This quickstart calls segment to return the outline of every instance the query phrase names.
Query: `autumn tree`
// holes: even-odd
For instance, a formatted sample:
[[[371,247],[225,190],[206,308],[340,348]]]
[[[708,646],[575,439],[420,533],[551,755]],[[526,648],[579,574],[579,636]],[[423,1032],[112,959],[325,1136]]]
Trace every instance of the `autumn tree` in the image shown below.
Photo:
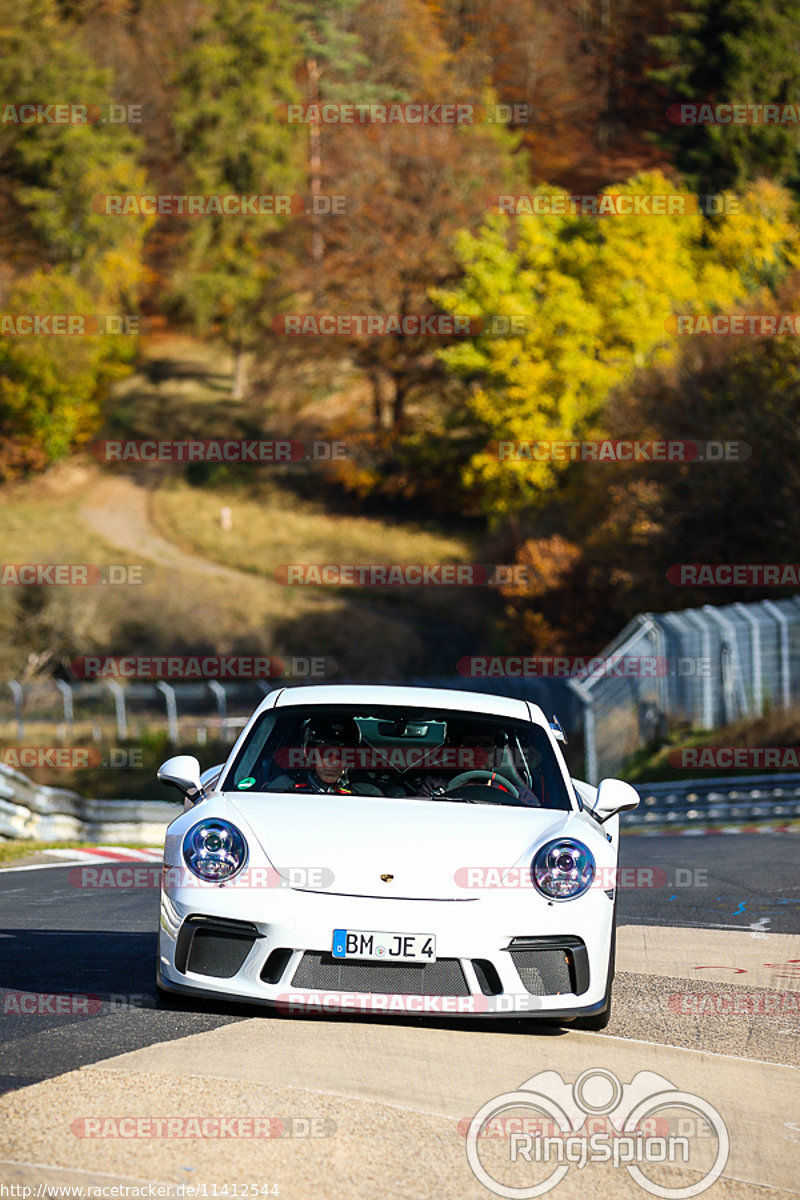
[[[304,179],[302,142],[297,129],[279,118],[280,106],[300,99],[295,80],[300,51],[292,24],[277,6],[257,0],[214,0],[205,19],[195,28],[192,47],[180,60],[177,110],[174,118],[188,191],[205,195],[290,195],[303,192]],[[190,217],[183,263],[176,272],[175,292],[200,331],[218,330],[235,355],[234,394],[239,399],[244,392],[244,358],[258,334],[269,288],[278,282],[283,268],[278,237],[289,219],[281,214],[212,214]]]
[[[522,181],[512,158],[514,139],[501,127],[481,122],[470,124],[359,123],[325,128],[325,188],[347,196],[347,216],[326,218],[322,310],[336,313],[400,315],[435,314],[436,308],[427,295],[431,285],[454,279],[459,272],[451,241],[458,228],[478,228],[491,192]],[[413,452],[440,430],[445,411],[440,402],[455,381],[448,381],[434,353],[443,342],[427,333],[303,340],[302,354],[347,359],[369,386],[372,401],[350,423],[347,432],[364,453],[356,481],[348,465],[346,483],[362,489],[408,494],[425,485]],[[370,68],[358,72],[352,88],[369,88],[373,98],[388,104],[400,98],[432,104],[487,100],[488,94],[466,87],[422,0],[405,0],[388,7],[373,0],[364,0],[354,24]],[[314,293],[314,275],[309,271],[305,288],[298,288],[298,303],[307,305]]]
[[[13,327],[16,314],[69,314],[102,318],[134,314],[145,273],[141,249],[149,218],[109,216],[103,209],[104,195],[142,191],[145,182],[136,140],[127,128],[100,119],[113,99],[112,75],[90,63],[79,33],[60,17],[55,0],[28,0],[4,7],[0,38],[0,91],[7,105],[0,131],[0,153],[4,169],[0,192],[0,236],[6,268],[0,287],[4,314]],[[5,444],[0,472],[7,474],[48,463],[87,439],[97,424],[109,381],[122,371],[134,350],[131,337],[23,335],[4,329],[0,342],[0,428]],[[14,119],[24,105],[54,105],[75,106],[68,122]]]
[[[476,87],[488,79],[502,102],[528,109],[518,122],[532,180],[559,184],[575,191],[593,191],[618,178],[667,163],[667,155],[651,141],[650,130],[666,129],[667,89],[648,78],[648,69],[661,62],[650,39],[668,31],[668,13],[679,0],[625,0],[612,4],[604,0],[554,6],[545,0],[509,0],[500,6],[485,0],[428,0],[448,46]]]
[[[498,453],[497,443],[567,442],[601,432],[607,398],[639,369],[671,361],[677,344],[667,321],[674,314],[723,309],[756,288],[781,278],[798,259],[798,232],[790,219],[788,194],[760,184],[745,196],[741,210],[710,225],[694,207],[692,196],[655,173],[609,188],[609,203],[616,196],[673,196],[682,212],[589,216],[571,210],[559,189],[541,189],[536,195],[562,200],[563,214],[493,216],[477,236],[464,232],[456,241],[465,275],[456,288],[435,290],[434,297],[449,311],[478,316],[500,312],[521,321],[520,333],[500,339],[480,335],[442,352],[441,359],[470,386],[465,394],[463,418],[483,435],[483,447],[473,454],[463,471],[463,484],[492,519],[544,502],[569,463],[552,457]]]
[[[790,0],[685,0],[681,8],[673,14],[671,32],[653,39],[662,61],[652,72],[653,80],[669,88],[672,102],[796,105],[800,81],[800,60],[797,53],[797,8]],[[662,136],[661,141],[688,182],[698,192],[714,193],[727,188],[740,188],[761,175],[797,189],[800,185],[800,135],[797,122],[772,124],[757,120],[748,123],[672,125]]]

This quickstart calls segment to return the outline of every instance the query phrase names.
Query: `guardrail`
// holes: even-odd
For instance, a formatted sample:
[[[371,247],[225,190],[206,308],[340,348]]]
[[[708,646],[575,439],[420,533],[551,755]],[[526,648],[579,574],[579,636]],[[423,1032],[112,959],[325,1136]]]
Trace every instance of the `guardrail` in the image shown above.
[[[0,764],[0,837],[11,839],[28,839],[44,841],[79,840],[113,842],[140,842],[156,845],[163,842],[165,828],[181,811],[180,802],[115,799],[89,799],[70,791],[37,785],[22,774]]]
[[[19,772],[0,764],[0,836],[7,839],[129,841],[157,844],[163,841],[165,826],[179,815],[181,802],[86,798],[70,791],[37,785]],[[635,785],[641,799],[639,808],[621,816],[621,827],[628,832],[666,828],[750,823],[767,820],[780,823],[800,819],[800,773],[708,778]]]
[[[692,779],[634,785],[640,796],[640,808],[621,816],[621,828],[628,830],[675,825],[740,824],[745,822],[769,820],[781,823],[800,818],[800,773],[774,774]]]

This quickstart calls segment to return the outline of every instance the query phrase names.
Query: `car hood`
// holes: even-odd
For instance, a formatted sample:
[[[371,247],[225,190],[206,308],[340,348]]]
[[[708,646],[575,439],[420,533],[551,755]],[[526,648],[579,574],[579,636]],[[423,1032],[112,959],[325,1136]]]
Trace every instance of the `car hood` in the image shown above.
[[[237,810],[257,838],[268,860],[294,888],[317,891],[323,878],[325,891],[340,894],[402,898],[468,900],[476,898],[476,876],[467,874],[469,868],[488,869],[496,887],[500,873],[518,864],[527,866],[536,847],[545,839],[560,835],[570,824],[571,832],[586,837],[582,821],[571,812],[411,799],[326,795],[225,794],[230,810]]]

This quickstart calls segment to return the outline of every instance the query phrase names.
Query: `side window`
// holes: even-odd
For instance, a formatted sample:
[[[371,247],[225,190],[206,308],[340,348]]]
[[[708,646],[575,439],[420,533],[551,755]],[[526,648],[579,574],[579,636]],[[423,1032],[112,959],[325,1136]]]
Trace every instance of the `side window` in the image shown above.
[[[535,750],[533,758],[538,761],[534,774],[535,790],[540,797],[545,808],[567,810],[571,808],[569,796],[551,746],[543,730],[534,726],[533,739]]]
[[[273,710],[264,714],[252,731],[246,743],[240,752],[226,785],[238,790],[240,784],[246,785],[240,790],[247,790],[249,779],[254,781],[249,786],[255,788],[262,786],[274,749],[271,744],[273,740],[272,736],[278,720],[278,714]]]

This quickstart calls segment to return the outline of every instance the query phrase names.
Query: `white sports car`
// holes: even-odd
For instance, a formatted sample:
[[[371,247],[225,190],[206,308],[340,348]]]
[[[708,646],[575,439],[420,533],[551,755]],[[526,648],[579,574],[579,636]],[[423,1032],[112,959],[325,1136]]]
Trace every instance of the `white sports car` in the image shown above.
[[[201,775],[197,759],[182,755],[162,764],[158,778],[183,790],[185,810],[167,829],[161,897],[158,985],[162,990],[275,1005],[287,1013],[381,1012],[456,1017],[537,1017],[601,1029],[609,1020],[613,976],[620,812],[637,807],[638,795],[626,782],[607,778],[597,788],[571,778],[558,743],[564,736],[534,703],[489,694],[412,687],[327,685],[274,690],[252,715],[225,764]]]

